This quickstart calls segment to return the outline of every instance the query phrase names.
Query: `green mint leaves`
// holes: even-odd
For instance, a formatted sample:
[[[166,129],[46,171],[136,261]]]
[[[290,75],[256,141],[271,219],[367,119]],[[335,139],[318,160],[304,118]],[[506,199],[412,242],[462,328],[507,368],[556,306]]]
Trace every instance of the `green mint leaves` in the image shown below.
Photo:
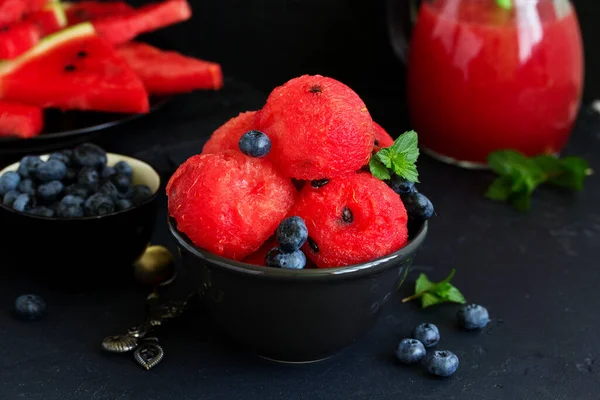
[[[561,159],[550,155],[543,155],[529,158],[518,152],[510,150],[493,152],[488,158],[489,167],[500,176],[491,184],[486,193],[487,198],[497,201],[507,202],[520,211],[528,211],[531,206],[531,196],[537,187],[545,183],[575,191],[580,191],[583,187],[583,183],[586,177],[592,173],[586,161],[578,157],[566,157]]]
[[[460,291],[454,286],[450,282],[456,272],[453,268],[450,275],[442,281],[438,283],[431,282],[422,272],[416,281],[415,288],[415,294],[402,300],[403,303],[420,298],[421,302],[422,308],[426,308],[435,305],[449,302],[454,303],[465,304],[466,300]]]
[[[381,180],[390,180],[393,173],[412,182],[418,183],[418,174],[416,164],[419,155],[418,138],[416,131],[408,131],[399,136],[389,148],[383,148],[372,157],[369,163],[370,172],[377,178]]]
[[[512,0],[496,0],[497,5],[502,8],[508,10],[510,10],[512,7]]]

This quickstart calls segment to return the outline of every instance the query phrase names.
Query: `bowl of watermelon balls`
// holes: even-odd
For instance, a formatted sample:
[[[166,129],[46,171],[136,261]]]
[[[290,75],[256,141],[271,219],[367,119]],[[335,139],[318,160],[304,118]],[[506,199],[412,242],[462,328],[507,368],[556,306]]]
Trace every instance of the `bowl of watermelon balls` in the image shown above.
[[[372,119],[364,103],[352,89],[331,77],[304,75],[274,89],[261,110],[241,113],[216,130],[198,155],[192,156],[175,171],[167,185],[169,224],[192,280],[205,300],[208,313],[227,336],[265,358],[285,362],[309,362],[327,358],[357,340],[373,326],[386,302],[397,301],[393,295],[403,280],[416,252],[426,237],[427,221],[434,213],[432,202],[415,188],[418,177],[416,163],[419,154],[417,133],[412,131],[402,134],[395,140]]]
[[[0,1],[0,154],[9,154],[33,152],[40,153],[81,143],[106,129],[146,114],[157,109],[174,95],[201,90],[220,90],[224,83],[220,64],[187,56],[171,50],[163,50],[136,39],[140,35],[189,20],[193,15],[187,0],[168,0],[154,1],[135,8],[122,1],[107,1],[60,2],[52,0],[31,0],[27,1]]]
[[[20,270],[14,272],[51,283],[62,283],[77,290],[83,284],[122,282],[133,277],[132,263],[143,253],[151,239],[155,224],[156,199],[160,184],[160,176],[152,166],[138,159],[106,152],[100,147],[90,143],[84,143],[76,147],[41,156],[29,155],[0,171],[0,248],[4,257],[15,261],[10,265],[18,265]]]

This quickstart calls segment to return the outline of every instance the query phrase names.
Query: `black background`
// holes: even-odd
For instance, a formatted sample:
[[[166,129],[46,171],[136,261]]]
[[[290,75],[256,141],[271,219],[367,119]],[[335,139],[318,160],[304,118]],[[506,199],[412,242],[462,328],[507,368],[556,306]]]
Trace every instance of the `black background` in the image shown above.
[[[142,371],[129,356],[104,355],[98,346],[103,336],[120,332],[142,318],[145,290],[136,286],[64,294],[26,280],[0,277],[0,399],[59,400],[176,399],[462,399],[598,399],[600,393],[598,291],[600,284],[597,251],[600,234],[600,186],[596,176],[591,177],[583,194],[569,194],[545,189],[536,194],[533,211],[523,215],[481,196],[492,178],[488,173],[459,170],[424,157],[420,158],[421,190],[433,199],[438,213],[408,282],[384,312],[372,333],[336,357],[322,363],[303,366],[283,366],[263,361],[221,340],[202,313],[191,313],[158,332],[167,358],[151,372]],[[303,73],[319,73],[336,77],[359,91],[373,115],[395,134],[409,127],[404,108],[404,68],[394,57],[387,39],[382,1],[300,0],[219,1],[193,0],[194,20],[146,37],[155,44],[221,63],[228,78],[222,93],[200,93],[179,97],[158,112],[105,135],[97,142],[111,151],[132,154],[155,164],[165,180],[187,156],[199,152],[206,137],[222,122],[241,111],[261,107],[271,87]],[[402,305],[399,299],[413,290],[412,282],[419,272],[426,272],[434,281],[444,278],[452,267],[458,270],[454,281],[468,299],[488,306],[493,320],[483,332],[466,333],[456,329],[453,304],[421,311],[416,304]],[[456,376],[445,380],[429,378],[421,369],[398,366],[392,359],[393,348],[418,322],[435,322],[443,333],[439,348],[453,350],[462,360]],[[583,30],[587,60],[586,104],[600,93],[600,80],[594,73],[600,61],[596,46],[600,4],[594,0],[576,2]],[[600,170],[600,119],[586,107],[566,152],[587,158],[595,170]],[[50,304],[47,318],[29,325],[9,317],[14,297],[25,292],[40,292]],[[165,199],[162,195],[155,243],[173,246],[165,227]],[[186,288],[183,270],[177,284],[182,294]],[[0,260],[0,270],[20,267]]]

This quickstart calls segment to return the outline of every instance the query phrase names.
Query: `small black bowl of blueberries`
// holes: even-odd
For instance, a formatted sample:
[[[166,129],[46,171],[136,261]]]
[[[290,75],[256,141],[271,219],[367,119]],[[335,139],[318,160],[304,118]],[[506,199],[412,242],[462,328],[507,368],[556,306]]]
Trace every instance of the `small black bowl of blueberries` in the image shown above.
[[[150,242],[155,226],[156,199],[161,183],[159,175],[153,167],[138,159],[107,152],[97,145],[85,143],[73,148],[39,156],[29,155],[0,171],[0,250],[4,258],[13,260],[10,264],[19,271],[3,271],[70,285],[85,282],[114,282],[133,276],[132,264],[144,251]]]

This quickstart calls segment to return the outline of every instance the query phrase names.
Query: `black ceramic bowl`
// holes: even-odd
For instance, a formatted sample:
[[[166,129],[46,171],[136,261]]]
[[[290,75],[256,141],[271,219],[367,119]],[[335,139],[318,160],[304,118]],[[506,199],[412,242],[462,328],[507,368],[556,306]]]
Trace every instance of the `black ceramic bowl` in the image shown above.
[[[369,262],[341,268],[298,270],[285,270],[251,265],[226,259],[195,247],[185,235],[177,230],[176,222],[170,217],[169,227],[179,247],[183,262],[190,274],[191,279],[202,295],[212,319],[232,339],[265,358],[286,362],[310,362],[326,358],[352,343],[367,332],[376,322],[384,305],[389,301],[404,279],[414,255],[426,236],[428,223],[421,224],[413,230],[410,242],[403,248],[392,254]]]
[[[146,184],[154,193],[151,198],[139,206],[123,211],[100,217],[89,217],[69,219],[51,218],[32,215],[16,211],[0,203],[0,253],[3,259],[9,258],[13,261],[7,265],[17,266],[18,271],[1,271],[5,273],[16,272],[20,275],[75,287],[85,284],[118,282],[133,276],[132,264],[144,251],[151,239],[156,221],[156,199],[160,184],[160,176],[150,165],[130,157],[109,153],[107,164],[112,166],[120,161],[127,161],[133,168],[133,184]],[[0,170],[0,175],[7,171],[18,169],[18,162]],[[0,262],[0,270],[7,264]]]

